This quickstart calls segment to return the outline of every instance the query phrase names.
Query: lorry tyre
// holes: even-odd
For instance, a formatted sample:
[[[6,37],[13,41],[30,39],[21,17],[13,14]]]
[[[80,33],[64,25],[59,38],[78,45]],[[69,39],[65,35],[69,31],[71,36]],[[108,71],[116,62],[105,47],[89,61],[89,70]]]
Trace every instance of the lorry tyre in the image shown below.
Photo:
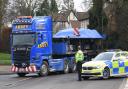
[[[76,64],[74,60],[73,65],[71,71],[72,73],[76,72]]]
[[[40,76],[47,76],[48,74],[48,63],[45,61],[43,61],[43,63],[38,74]]]
[[[16,74],[20,77],[23,77],[27,74],[25,73],[18,73]]]
[[[65,61],[64,66],[64,72],[63,70],[64,74],[70,73],[69,72],[69,66],[67,61]]]

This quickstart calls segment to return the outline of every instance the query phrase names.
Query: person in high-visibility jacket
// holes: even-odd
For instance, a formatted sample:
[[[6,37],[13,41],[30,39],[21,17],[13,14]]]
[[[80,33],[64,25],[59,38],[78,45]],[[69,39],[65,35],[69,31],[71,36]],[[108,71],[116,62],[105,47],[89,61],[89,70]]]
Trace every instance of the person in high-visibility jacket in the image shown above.
[[[75,55],[75,59],[77,67],[78,77],[78,81],[81,81],[81,75],[82,67],[82,63],[84,59],[84,55],[80,47],[81,46],[78,46],[78,50],[76,54]]]

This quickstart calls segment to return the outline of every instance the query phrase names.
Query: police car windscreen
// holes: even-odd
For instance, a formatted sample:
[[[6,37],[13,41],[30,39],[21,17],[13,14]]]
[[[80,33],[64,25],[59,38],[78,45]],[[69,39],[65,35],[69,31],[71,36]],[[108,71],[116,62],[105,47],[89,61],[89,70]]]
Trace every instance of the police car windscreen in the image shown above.
[[[13,41],[12,39],[13,43],[12,41],[13,46],[22,45],[33,45],[35,42],[35,34],[13,34]]]
[[[115,53],[101,53],[95,57],[94,60],[95,61],[100,61],[111,60],[114,54]]]

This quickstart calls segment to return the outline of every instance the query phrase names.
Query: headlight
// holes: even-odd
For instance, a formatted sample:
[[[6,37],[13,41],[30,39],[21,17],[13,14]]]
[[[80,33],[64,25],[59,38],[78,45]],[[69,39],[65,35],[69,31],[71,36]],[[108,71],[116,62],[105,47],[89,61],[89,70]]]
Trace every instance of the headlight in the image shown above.
[[[93,67],[93,69],[98,69],[102,67],[99,66],[95,66],[97,67]]]
[[[98,69],[102,67],[96,66],[98,67],[87,66],[89,67],[85,66],[81,68],[84,70],[89,70]]]

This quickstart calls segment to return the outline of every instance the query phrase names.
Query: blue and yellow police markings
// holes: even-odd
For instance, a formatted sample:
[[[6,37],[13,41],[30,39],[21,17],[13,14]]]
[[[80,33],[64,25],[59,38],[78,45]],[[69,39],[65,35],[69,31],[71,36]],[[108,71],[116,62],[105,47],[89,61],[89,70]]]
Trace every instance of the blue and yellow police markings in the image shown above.
[[[111,64],[110,70],[112,74],[121,74],[128,73],[128,61],[118,60],[120,61],[113,61]]]
[[[110,73],[115,74],[121,74],[128,73],[128,61],[118,60],[120,61],[107,62],[104,63],[110,68]]]
[[[38,44],[38,48],[43,48],[48,46],[48,42],[43,42],[40,44]]]
[[[128,73],[128,69],[127,71],[128,65],[128,61],[124,62],[125,61],[117,61],[113,63],[113,70],[114,74],[117,74]]]

